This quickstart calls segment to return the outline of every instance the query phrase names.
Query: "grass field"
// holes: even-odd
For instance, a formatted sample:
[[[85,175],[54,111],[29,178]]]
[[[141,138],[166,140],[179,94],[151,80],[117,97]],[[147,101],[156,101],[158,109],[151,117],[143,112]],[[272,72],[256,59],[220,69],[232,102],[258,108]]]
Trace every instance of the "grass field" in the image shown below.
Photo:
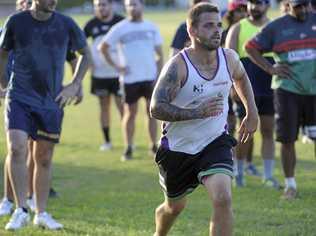
[[[48,210],[65,225],[65,230],[58,232],[52,232],[36,229],[30,226],[13,235],[86,235],[123,236],[143,236],[152,235],[154,231],[154,209],[164,199],[158,184],[157,170],[152,157],[148,155],[149,142],[146,130],[144,109],[140,109],[137,122],[135,141],[137,148],[134,161],[124,163],[120,162],[120,157],[123,151],[123,145],[118,113],[113,109],[112,126],[112,134],[114,149],[109,152],[99,152],[98,148],[102,141],[102,137],[98,121],[98,104],[96,98],[89,94],[90,83],[88,75],[84,83],[85,99],[81,105],[76,107],[67,107],[65,117],[61,142],[56,148],[54,161],[53,184],[60,194],[59,198],[50,200]],[[235,218],[234,236],[270,236],[275,235],[290,236],[309,236],[316,235],[316,166],[312,145],[304,145],[298,142],[297,147],[298,155],[297,178],[300,194],[300,198],[294,201],[288,202],[280,200],[280,192],[262,187],[259,178],[246,177],[247,187],[240,189],[233,189],[233,206]],[[179,218],[170,233],[171,236],[199,236],[208,235],[209,217],[212,211],[204,189],[201,187],[189,196],[189,203],[187,208]],[[173,34],[177,26],[183,19],[185,13],[169,12],[150,13],[145,16],[159,24],[164,40],[165,56]],[[2,167],[5,154],[5,137],[2,124],[0,130],[0,153]],[[259,145],[260,137],[256,135],[255,162],[262,168],[259,152]],[[0,218],[0,235],[12,235],[3,229],[9,217]],[[276,177],[283,182],[280,166],[279,149],[278,145]],[[75,18],[82,26],[89,17],[81,16]],[[2,172],[1,174],[0,189],[2,189]],[[1,115],[0,123],[4,123]]]

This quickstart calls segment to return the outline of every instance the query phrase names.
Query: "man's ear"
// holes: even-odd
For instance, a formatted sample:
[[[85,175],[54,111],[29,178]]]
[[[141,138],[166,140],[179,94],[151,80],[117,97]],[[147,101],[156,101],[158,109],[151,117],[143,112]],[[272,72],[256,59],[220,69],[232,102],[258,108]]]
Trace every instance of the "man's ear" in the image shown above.
[[[187,30],[189,35],[194,36],[196,35],[196,28],[192,26],[187,26]]]

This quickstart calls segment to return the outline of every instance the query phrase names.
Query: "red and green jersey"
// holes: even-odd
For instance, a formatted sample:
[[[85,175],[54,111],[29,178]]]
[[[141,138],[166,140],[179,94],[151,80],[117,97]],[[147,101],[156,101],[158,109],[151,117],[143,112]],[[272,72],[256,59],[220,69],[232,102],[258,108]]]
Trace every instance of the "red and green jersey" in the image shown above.
[[[264,53],[267,52],[274,52],[276,61],[280,63],[285,63],[289,65],[293,73],[293,77],[290,79],[286,79],[275,76],[273,77],[272,86],[273,89],[280,88],[295,93],[305,95],[316,95],[316,14],[310,13],[305,21],[299,21],[292,16],[288,15],[283,16],[271,22],[267,25],[253,38],[247,43],[246,47],[251,48],[255,48]]]

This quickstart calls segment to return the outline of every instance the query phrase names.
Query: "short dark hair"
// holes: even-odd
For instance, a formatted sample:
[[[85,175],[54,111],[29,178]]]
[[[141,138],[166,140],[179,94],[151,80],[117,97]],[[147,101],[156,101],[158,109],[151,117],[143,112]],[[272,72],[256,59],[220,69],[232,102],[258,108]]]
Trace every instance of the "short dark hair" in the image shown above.
[[[219,13],[219,10],[217,6],[209,3],[198,3],[198,4],[194,6],[190,9],[188,14],[187,21],[188,26],[192,26],[194,27],[198,24],[200,15],[203,13],[209,12],[210,13],[214,12],[215,13]]]

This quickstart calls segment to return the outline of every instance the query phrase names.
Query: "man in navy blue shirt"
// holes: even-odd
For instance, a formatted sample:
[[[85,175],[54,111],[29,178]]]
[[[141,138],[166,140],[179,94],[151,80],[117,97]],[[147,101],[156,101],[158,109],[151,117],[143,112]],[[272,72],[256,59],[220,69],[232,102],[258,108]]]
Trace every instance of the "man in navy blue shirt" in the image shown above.
[[[59,140],[63,115],[63,107],[74,100],[80,88],[82,80],[89,66],[90,56],[84,34],[72,19],[54,11],[58,0],[36,0],[30,10],[15,14],[9,17],[3,29],[0,39],[0,82],[2,88],[7,88],[7,95],[5,103],[5,119],[7,136],[9,173],[17,207],[6,227],[7,230],[16,230],[27,224],[30,218],[26,206],[27,182],[27,170],[25,161],[27,154],[27,144],[29,136],[35,141],[34,146],[35,169],[34,185],[36,204],[36,213],[34,219],[34,224],[51,229],[61,229],[63,226],[52,218],[45,210],[48,198],[51,162],[54,146]],[[68,48],[81,54],[71,83],[65,86],[62,85],[64,65]],[[4,73],[9,50],[14,52],[14,61],[8,85]]]

